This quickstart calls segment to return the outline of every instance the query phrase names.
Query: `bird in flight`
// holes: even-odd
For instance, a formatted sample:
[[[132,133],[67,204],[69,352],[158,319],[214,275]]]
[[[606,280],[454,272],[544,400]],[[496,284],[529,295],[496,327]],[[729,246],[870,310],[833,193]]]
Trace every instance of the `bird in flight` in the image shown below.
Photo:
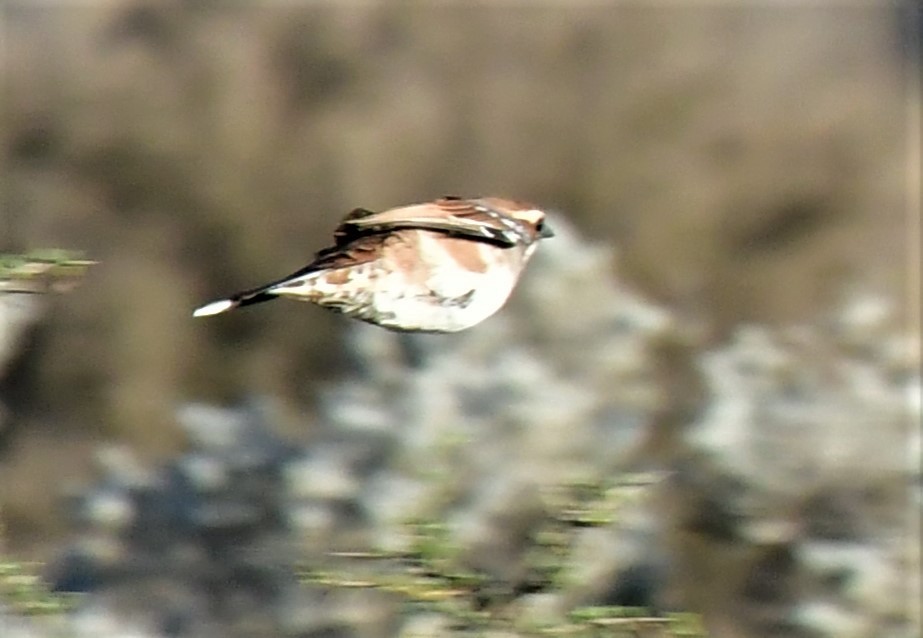
[[[422,332],[455,332],[470,328],[494,314],[504,305],[539,241],[554,235],[545,223],[545,213],[531,204],[494,197],[467,199],[449,196],[434,201],[395,208],[378,213],[358,208],[348,214],[334,232],[334,245],[319,251],[309,265],[281,279],[205,305],[194,312],[195,317],[216,315],[236,308],[284,297],[313,303],[336,312],[395,331]]]

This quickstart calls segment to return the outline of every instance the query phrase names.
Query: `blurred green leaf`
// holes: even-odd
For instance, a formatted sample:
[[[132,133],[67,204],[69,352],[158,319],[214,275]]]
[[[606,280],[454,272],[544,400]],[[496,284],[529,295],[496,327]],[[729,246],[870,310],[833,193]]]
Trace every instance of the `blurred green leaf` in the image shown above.
[[[80,253],[58,249],[43,249],[24,254],[0,254],[0,292],[42,293],[67,291],[74,287],[85,274],[88,268],[97,262],[85,259]]]

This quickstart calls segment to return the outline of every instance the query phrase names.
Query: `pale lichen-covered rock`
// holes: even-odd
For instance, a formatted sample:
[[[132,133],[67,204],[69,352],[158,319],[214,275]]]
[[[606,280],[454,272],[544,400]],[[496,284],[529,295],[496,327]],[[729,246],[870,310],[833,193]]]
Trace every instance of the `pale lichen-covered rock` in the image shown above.
[[[919,592],[920,557],[915,538],[921,505],[911,497],[920,490],[919,349],[901,335],[885,302],[875,297],[856,298],[829,326],[776,330],[753,326],[740,329],[732,341],[699,357],[709,392],[708,406],[687,432],[688,451],[675,482],[676,526],[681,533],[678,553],[688,566],[703,564],[731,545],[744,550],[734,573],[715,588],[712,610],[717,616],[736,608],[734,622],[756,636],[783,628],[818,636],[912,636],[921,619],[913,592]],[[682,581],[688,588],[701,569],[694,569]],[[705,558],[696,560],[688,555],[694,546]]]

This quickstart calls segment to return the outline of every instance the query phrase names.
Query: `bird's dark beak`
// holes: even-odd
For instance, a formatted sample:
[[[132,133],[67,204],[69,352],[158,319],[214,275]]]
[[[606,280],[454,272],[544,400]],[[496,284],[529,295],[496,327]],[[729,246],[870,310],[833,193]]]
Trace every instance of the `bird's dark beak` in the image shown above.
[[[541,229],[539,233],[539,238],[546,239],[554,237],[555,235],[551,228],[547,224],[543,224]]]

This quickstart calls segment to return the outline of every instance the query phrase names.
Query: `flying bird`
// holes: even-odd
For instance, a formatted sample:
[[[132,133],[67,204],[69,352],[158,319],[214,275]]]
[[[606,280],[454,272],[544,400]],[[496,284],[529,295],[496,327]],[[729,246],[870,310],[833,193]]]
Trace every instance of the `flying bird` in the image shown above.
[[[334,232],[334,245],[318,252],[310,264],[286,277],[205,305],[194,312],[195,317],[209,316],[282,297],[311,302],[336,312],[395,331],[422,332],[457,332],[474,326],[497,312],[506,302],[539,241],[554,235],[545,222],[545,212],[528,203],[493,197],[466,199],[450,196],[433,201],[376,212],[359,208],[348,214]]]

